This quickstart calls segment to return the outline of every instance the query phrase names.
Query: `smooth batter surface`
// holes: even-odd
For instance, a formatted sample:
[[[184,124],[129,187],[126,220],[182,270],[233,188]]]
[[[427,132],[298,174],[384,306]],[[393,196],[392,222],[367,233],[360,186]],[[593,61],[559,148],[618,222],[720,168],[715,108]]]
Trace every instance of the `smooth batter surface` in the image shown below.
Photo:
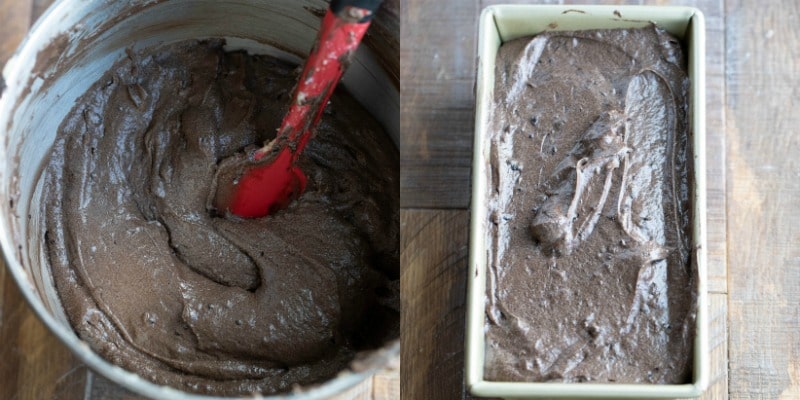
[[[399,336],[399,165],[397,149],[375,121],[347,95],[337,93],[299,164],[309,178],[308,191],[288,208],[263,219],[243,220],[214,216],[209,204],[217,163],[249,145],[259,145],[275,135],[297,75],[294,67],[268,57],[224,52],[222,41],[184,43],[132,53],[100,79],[78,102],[62,124],[45,176],[46,239],[55,283],[69,319],[80,337],[105,358],[150,380],[194,392],[233,395],[287,391],[295,384],[319,383],[346,368],[356,352],[377,347]]]
[[[528,381],[682,383],[690,380],[695,313],[696,273],[690,261],[690,222],[687,105],[688,80],[678,40],[653,26],[641,29],[568,32],[553,32],[509,42],[500,48],[496,65],[495,104],[490,127],[491,167],[489,203],[491,249],[487,287],[486,357],[485,378],[495,381]]]

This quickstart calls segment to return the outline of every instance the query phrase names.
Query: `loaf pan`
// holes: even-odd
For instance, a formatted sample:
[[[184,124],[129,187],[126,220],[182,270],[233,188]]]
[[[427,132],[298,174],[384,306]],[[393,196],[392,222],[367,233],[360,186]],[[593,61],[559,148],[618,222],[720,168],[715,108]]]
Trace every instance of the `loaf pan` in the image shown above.
[[[481,14],[479,24],[478,54],[479,58],[476,85],[476,106],[472,186],[469,275],[468,279],[465,383],[469,392],[476,396],[522,399],[559,398],[595,399],[699,397],[707,387],[709,363],[707,300],[705,165],[705,29],[703,13],[692,7],[627,6],[572,6],[497,5],[485,8]],[[499,48],[504,42],[553,30],[562,31],[645,27],[653,22],[682,41],[688,60],[688,74],[691,82],[689,115],[693,160],[691,176],[693,213],[691,232],[694,251],[691,262],[696,263],[697,277],[697,310],[691,383],[683,384],[554,383],[514,382],[497,382],[484,380],[485,316],[487,264],[487,177],[490,155],[486,140],[490,112],[494,102],[495,59]]]

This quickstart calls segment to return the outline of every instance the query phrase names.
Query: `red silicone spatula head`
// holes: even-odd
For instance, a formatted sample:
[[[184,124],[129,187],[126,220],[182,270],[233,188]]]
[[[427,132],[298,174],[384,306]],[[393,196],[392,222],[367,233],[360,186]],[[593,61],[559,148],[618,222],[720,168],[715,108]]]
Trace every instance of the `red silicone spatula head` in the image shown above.
[[[250,161],[238,166],[236,174],[218,173],[217,188],[213,203],[217,210],[246,218],[261,217],[284,207],[305,190],[307,178],[295,164],[298,157],[311,137],[313,129],[317,124],[329,99],[369,25],[372,14],[381,2],[374,0],[334,0],[324,17],[317,41],[309,56],[293,93],[288,113],[284,118],[275,139],[248,156]]]

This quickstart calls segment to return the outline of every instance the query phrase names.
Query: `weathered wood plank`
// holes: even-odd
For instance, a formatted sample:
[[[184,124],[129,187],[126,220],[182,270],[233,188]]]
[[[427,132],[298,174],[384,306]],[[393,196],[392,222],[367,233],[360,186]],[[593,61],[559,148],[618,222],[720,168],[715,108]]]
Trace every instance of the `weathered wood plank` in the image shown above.
[[[788,399],[800,398],[800,249],[800,178],[800,161],[797,157],[800,141],[796,131],[800,121],[797,109],[800,97],[800,53],[797,45],[800,41],[800,4],[792,0],[770,2],[769,5],[741,0],[729,0],[726,9],[727,66],[726,71],[728,145],[727,149],[729,297],[730,351],[730,395],[735,399],[779,398]]]
[[[62,399],[82,399],[84,395],[87,368],[46,328],[27,305],[11,277],[7,272],[5,265],[1,265],[0,280],[2,284],[0,288],[0,343],[0,381],[0,398],[41,399],[55,398]]]
[[[709,339],[710,361],[709,388],[702,398],[710,400],[715,399],[728,399],[728,380],[729,376],[728,369],[728,325],[727,321],[728,313],[728,298],[726,294],[714,293],[709,294]]]
[[[468,234],[469,216],[466,210],[401,210],[401,289],[402,293],[401,340],[401,379],[403,398],[414,399],[461,399],[465,397],[463,379],[466,281],[468,258]]]
[[[448,207],[465,208],[469,202],[471,145],[474,122],[474,98],[475,52],[477,25],[478,2],[466,1],[432,2],[421,0],[406,0],[401,7],[401,127],[401,207]]]

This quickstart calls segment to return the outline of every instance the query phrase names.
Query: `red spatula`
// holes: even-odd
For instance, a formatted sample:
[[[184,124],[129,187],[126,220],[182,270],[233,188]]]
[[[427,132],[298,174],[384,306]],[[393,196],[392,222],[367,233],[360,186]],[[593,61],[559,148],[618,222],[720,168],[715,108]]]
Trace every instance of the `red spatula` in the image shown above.
[[[285,207],[305,190],[307,180],[305,174],[294,164],[310,139],[327,103],[370,23],[371,18],[382,0],[332,0],[323,20],[317,41],[308,58],[293,94],[288,112],[279,128],[277,137],[250,155],[250,164],[234,177],[218,174],[217,189],[213,203],[218,212],[228,212],[244,218],[262,217]]]

